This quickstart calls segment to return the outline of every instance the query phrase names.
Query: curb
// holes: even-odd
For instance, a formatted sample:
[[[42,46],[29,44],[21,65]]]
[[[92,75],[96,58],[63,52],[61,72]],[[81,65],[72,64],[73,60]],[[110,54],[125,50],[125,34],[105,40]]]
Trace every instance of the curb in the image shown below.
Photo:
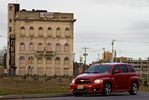
[[[44,98],[57,97],[62,97],[69,96],[73,96],[73,94],[71,93],[56,93],[54,94],[35,94],[21,95],[14,95],[0,96],[0,98],[1,100],[5,99],[9,100],[7,99],[21,99],[34,98]]]

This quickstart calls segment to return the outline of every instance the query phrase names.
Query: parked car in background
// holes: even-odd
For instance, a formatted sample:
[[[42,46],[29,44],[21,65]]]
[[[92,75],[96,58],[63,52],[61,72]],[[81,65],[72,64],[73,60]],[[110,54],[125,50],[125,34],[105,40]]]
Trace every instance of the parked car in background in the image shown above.
[[[72,82],[70,85],[72,92],[75,96],[80,96],[84,93],[100,93],[103,95],[110,95],[112,91],[113,92],[117,92],[128,91],[130,95],[136,95],[140,85],[138,76],[132,64],[122,63],[102,63],[100,64],[94,65],[90,67],[89,68],[86,72],[82,74],[77,76]]]

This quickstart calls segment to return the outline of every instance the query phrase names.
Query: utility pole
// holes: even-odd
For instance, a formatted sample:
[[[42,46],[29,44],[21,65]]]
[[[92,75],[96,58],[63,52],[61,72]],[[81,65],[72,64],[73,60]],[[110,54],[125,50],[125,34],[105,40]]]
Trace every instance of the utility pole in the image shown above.
[[[113,38],[112,43],[112,62],[113,64],[113,59],[114,47],[114,42],[115,40]]]
[[[116,55],[116,51],[115,49],[114,61],[117,62]]]
[[[85,68],[83,69],[86,69],[86,56],[89,54],[86,53],[86,49],[90,49],[86,47],[83,47],[85,48],[81,48],[85,50],[85,54],[83,54],[85,57],[85,63],[84,61],[85,65]]]

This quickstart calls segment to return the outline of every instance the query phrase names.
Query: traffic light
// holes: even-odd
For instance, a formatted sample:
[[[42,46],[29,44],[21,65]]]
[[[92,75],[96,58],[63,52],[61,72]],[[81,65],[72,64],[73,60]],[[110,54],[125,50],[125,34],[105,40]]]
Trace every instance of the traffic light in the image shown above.
[[[30,64],[30,61],[27,62]]]
[[[80,57],[80,62],[82,62],[82,57]]]
[[[30,66],[27,67],[30,68]]]
[[[131,60],[133,60],[132,57]]]
[[[41,55],[37,55],[37,58],[41,58]]]

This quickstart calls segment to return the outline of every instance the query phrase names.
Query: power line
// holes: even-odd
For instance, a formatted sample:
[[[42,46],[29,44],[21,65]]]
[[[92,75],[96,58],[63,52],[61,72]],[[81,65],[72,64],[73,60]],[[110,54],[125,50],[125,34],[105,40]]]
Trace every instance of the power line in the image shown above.
[[[116,42],[122,42],[135,43],[149,43],[149,42],[142,42],[130,41],[126,41],[120,40],[116,40]]]
[[[109,43],[105,43],[107,44],[92,44],[88,45],[84,44],[73,44],[76,46],[94,46],[105,45],[109,45]]]

